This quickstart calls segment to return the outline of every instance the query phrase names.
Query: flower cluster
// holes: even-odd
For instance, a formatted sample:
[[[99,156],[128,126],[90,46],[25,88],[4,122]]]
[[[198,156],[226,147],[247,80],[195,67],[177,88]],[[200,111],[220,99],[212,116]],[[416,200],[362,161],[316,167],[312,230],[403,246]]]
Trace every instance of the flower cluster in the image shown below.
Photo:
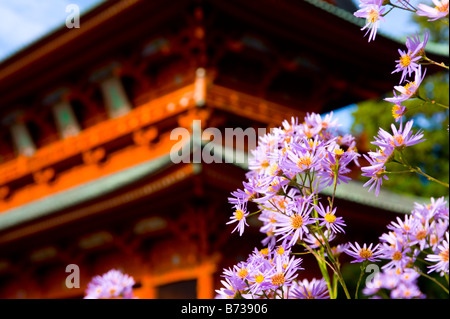
[[[243,184],[243,188],[233,192],[229,200],[233,207],[234,212],[227,224],[238,223],[233,232],[237,230],[241,236],[247,224],[247,218],[253,214],[248,211],[249,203],[258,206],[259,220],[263,222],[260,231],[266,235],[261,243],[268,248],[253,253],[246,262],[238,265],[232,270],[225,270],[224,288],[217,293],[231,297],[252,295],[252,297],[272,294],[293,298],[321,298],[328,294],[329,288],[324,280],[301,285],[295,281],[288,282],[288,278],[295,278],[294,271],[299,270],[297,262],[287,256],[294,245],[302,244],[307,250],[322,249],[340,233],[344,233],[345,222],[341,217],[336,215],[337,209],[331,199],[326,206],[320,202],[319,192],[329,186],[336,186],[349,180],[350,164],[358,165],[358,154],[354,137],[350,135],[340,136],[338,132],[338,125],[331,113],[322,118],[319,114],[312,113],[306,115],[302,123],[293,117],[290,122],[284,121],[281,127],[276,128],[261,138],[256,149],[251,152],[253,156],[249,161],[250,171],[246,174],[247,180]],[[330,246],[327,254],[335,256],[344,250],[332,251]],[[285,296],[281,291],[292,291]],[[290,285],[294,285],[296,289],[288,289]],[[322,290],[324,281],[326,290]],[[278,282],[283,285],[273,285]]]
[[[425,259],[429,264],[427,273],[438,272],[441,276],[449,274],[449,248],[448,244],[449,238],[449,210],[443,197],[436,200],[432,198],[430,204],[415,204],[413,211],[402,219],[397,217],[396,221],[387,226],[389,231],[380,237],[380,257],[387,262],[382,267],[382,272],[376,274],[372,281],[368,283],[363,292],[368,295],[381,295],[386,294],[386,290],[390,290],[390,298],[419,298],[424,297],[417,285],[417,278],[422,274],[421,265]]]
[[[290,250],[284,244],[276,247],[272,246],[259,250],[255,248],[253,252],[246,261],[241,262],[229,269],[224,270],[223,277],[226,279],[222,281],[224,287],[216,291],[218,294],[217,298],[263,298],[269,296],[273,298],[283,298],[289,296],[290,287],[295,283],[294,280],[297,276],[298,271],[304,269],[300,267],[302,259],[290,255]]]
[[[402,299],[425,298],[425,296],[418,287],[417,280],[420,275],[412,269],[408,268],[407,269],[401,270],[388,269],[381,272],[376,273],[372,280],[367,283],[363,291],[364,295],[372,296],[371,299],[379,299],[388,297],[392,299]]]
[[[367,284],[363,292],[367,295],[379,296],[390,290],[390,298],[422,298],[426,296],[418,289],[417,280],[419,276],[429,276],[422,272],[419,263],[424,261],[429,263],[426,273],[437,272],[448,277],[448,209],[443,197],[427,205],[416,204],[415,209],[403,219],[398,218],[388,226],[389,232],[380,236],[380,243],[368,244],[349,243],[331,248],[330,244],[340,233],[344,233],[345,221],[336,214],[337,208],[333,206],[336,186],[349,180],[350,164],[359,165],[359,156],[355,146],[355,140],[352,135],[339,136],[337,123],[332,118],[332,113],[323,118],[317,114],[308,114],[302,123],[294,118],[262,137],[249,162],[249,170],[242,188],[235,191],[229,199],[234,211],[228,224],[238,223],[232,232],[238,231],[241,237],[248,225],[247,219],[257,213],[262,225],[259,230],[267,236],[261,242],[268,248],[254,251],[246,261],[224,271],[224,288],[217,290],[219,296],[229,298],[336,298],[338,281],[349,299],[349,293],[340,271],[339,255],[343,252],[354,258],[350,263],[361,263],[361,274],[356,289],[356,298],[363,273],[369,262],[385,261],[382,271],[376,274],[374,280]],[[362,175],[371,178],[362,186],[374,191],[378,197],[383,180],[388,180],[387,163],[395,162],[406,167],[408,172],[415,172],[443,185],[448,186],[423,172],[420,168],[410,166],[404,157],[404,149],[425,141],[423,131],[413,132],[414,120],[403,122],[403,117],[408,110],[403,103],[408,100],[418,98],[433,104],[439,104],[419,96],[419,88],[428,70],[421,68],[425,64],[433,64],[449,69],[442,63],[437,63],[427,58],[425,50],[430,34],[426,32],[422,41],[418,35],[406,38],[406,50],[398,50],[399,58],[392,73],[401,73],[400,83],[394,87],[394,96],[384,99],[394,104],[392,114],[398,124],[391,124],[391,133],[381,128],[373,143],[379,148],[364,155],[369,165],[361,168]],[[375,40],[379,24],[393,8],[400,8],[434,20],[448,16],[448,0],[434,0],[435,9],[420,3],[417,9],[408,1],[360,0],[360,9],[353,15],[367,19],[364,28],[369,42]],[[296,280],[300,260],[294,258],[296,254],[313,254],[324,277],[319,280]],[[325,206],[319,200],[322,189],[332,186],[333,195]],[[305,248],[301,253],[291,251],[299,246]],[[249,212],[250,204],[258,208],[257,212]],[[333,279],[329,277],[328,269],[333,270]]]
[[[259,218],[264,224],[261,228],[262,232],[268,235],[263,244],[274,243],[278,240],[286,240],[288,248],[306,236],[310,236],[310,228],[317,223],[329,229],[329,236],[333,236],[337,232],[343,232],[344,223],[342,218],[335,216],[336,210],[328,206],[324,208],[318,201],[318,194],[323,188],[336,184],[345,183],[350,179],[347,175],[350,171],[349,165],[353,163],[358,165],[358,154],[354,137],[350,135],[341,136],[337,134],[337,123],[332,118],[332,113],[322,119],[320,115],[313,113],[306,116],[303,123],[299,123],[298,119],[292,118],[291,122],[284,121],[281,127],[276,128],[261,138],[256,149],[252,151],[253,158],[248,161],[250,170],[246,175],[247,181],[243,183],[244,188],[233,192],[228,201],[234,205],[234,212],[229,223],[237,223],[236,229],[242,235],[249,213],[247,209],[249,202],[257,203],[261,213]]]
[[[86,290],[84,299],[133,299],[134,297],[132,288],[135,283],[134,279],[130,275],[124,274],[118,270],[112,269],[106,273],[101,276],[95,276],[88,285]]]

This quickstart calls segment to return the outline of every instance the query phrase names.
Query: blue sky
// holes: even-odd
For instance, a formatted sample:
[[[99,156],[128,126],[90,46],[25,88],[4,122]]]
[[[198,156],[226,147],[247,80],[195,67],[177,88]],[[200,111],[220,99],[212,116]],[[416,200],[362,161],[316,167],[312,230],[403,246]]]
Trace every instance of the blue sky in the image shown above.
[[[81,12],[85,11],[105,0],[0,0],[0,61],[46,34],[56,28],[64,25],[67,16],[66,7],[70,4],[75,4],[79,6]],[[417,31],[416,27],[410,23],[411,14],[401,10],[394,10],[386,17],[386,21],[381,25],[379,30],[388,34],[398,37],[409,35]],[[344,129],[350,127],[352,122],[351,110],[356,106],[350,106],[344,110],[335,112],[335,116],[339,117]],[[420,0],[410,0],[417,5]],[[431,0],[422,0],[421,2],[431,2]],[[361,31],[361,36],[363,36],[365,31]],[[357,4],[359,0],[352,0]]]
[[[69,13],[66,13],[66,7],[70,4],[77,4],[82,12],[88,9],[93,5],[100,2],[99,0],[0,0],[0,60],[4,59],[18,50],[56,28],[64,24]]]

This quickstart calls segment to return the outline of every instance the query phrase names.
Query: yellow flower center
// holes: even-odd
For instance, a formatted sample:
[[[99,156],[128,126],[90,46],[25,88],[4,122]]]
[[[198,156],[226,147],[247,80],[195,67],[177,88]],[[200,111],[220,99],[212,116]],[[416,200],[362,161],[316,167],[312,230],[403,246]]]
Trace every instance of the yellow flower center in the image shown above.
[[[400,61],[399,62],[401,67],[403,68],[408,67],[411,63],[411,57],[408,55],[404,55],[400,57]]]
[[[379,18],[379,12],[377,10],[373,9],[371,9],[368,13],[367,20],[371,22],[372,23],[376,22]]]
[[[326,213],[324,217],[325,220],[329,223],[334,223],[336,219],[336,216],[333,215],[329,213]]]
[[[421,230],[417,232],[416,237],[418,240],[422,240],[422,239],[426,238],[427,232],[426,230]]]
[[[303,157],[301,157],[297,162],[297,166],[301,169],[303,169],[303,166],[307,167],[311,165],[312,163],[311,157],[307,156]]]
[[[373,254],[371,250],[366,248],[362,248],[359,253],[359,254],[361,258],[366,259],[370,258]]]
[[[392,109],[392,114],[395,120],[396,119],[397,119],[403,115],[404,114],[399,113],[400,109],[401,111],[401,106],[399,105],[394,105]]]
[[[264,168],[266,168],[270,166],[270,165],[269,161],[265,160],[264,159],[261,163],[261,167]]]
[[[382,176],[386,171],[384,169],[380,169],[380,170],[376,172],[376,174],[377,178],[381,178]]]
[[[280,199],[278,202],[278,206],[282,209],[284,209],[282,210],[286,209],[287,200],[284,199]]]
[[[271,280],[273,285],[283,285],[285,281],[285,278],[283,274],[282,273],[278,273],[273,276],[272,276]]]
[[[238,209],[237,209],[234,214],[236,219],[237,220],[241,220],[244,216],[244,212],[242,210]]]
[[[260,274],[256,276],[255,275],[255,279],[256,283],[260,283],[263,282],[264,278],[265,277],[261,274]]]
[[[237,273],[238,277],[242,279],[246,278],[248,274],[248,272],[246,268],[244,268],[240,269]]]
[[[277,163],[273,163],[269,168],[269,174],[274,176],[277,175],[278,175],[279,171],[279,167]]]
[[[291,226],[295,229],[296,229],[300,228],[303,224],[303,219],[301,215],[295,214],[295,215],[291,217]]]
[[[448,12],[449,10],[449,3],[447,2],[442,2],[441,1],[440,6],[437,6],[434,8],[441,12]]]
[[[267,256],[269,252],[268,248],[264,248],[260,250],[260,253],[263,255]]]
[[[272,215],[269,220],[270,223],[275,223],[278,221],[275,219],[275,215]]]
[[[284,249],[282,246],[280,246],[277,251],[278,254],[281,255],[283,254],[285,250]]]
[[[396,261],[401,260],[402,256],[401,252],[399,251],[397,251],[393,254],[392,259]]]
[[[413,95],[415,92],[416,86],[415,82],[409,82],[411,83],[407,83],[404,87],[404,88],[406,91],[406,95]],[[411,90],[412,89],[414,90]]]
[[[449,261],[449,249],[445,250],[447,251],[443,251],[439,253],[439,257],[440,256],[442,261],[447,262]]]
[[[402,145],[405,141],[402,135],[398,134],[400,135],[395,135],[391,141],[390,143],[392,146],[396,146],[395,143],[396,141],[398,145],[402,146]]]

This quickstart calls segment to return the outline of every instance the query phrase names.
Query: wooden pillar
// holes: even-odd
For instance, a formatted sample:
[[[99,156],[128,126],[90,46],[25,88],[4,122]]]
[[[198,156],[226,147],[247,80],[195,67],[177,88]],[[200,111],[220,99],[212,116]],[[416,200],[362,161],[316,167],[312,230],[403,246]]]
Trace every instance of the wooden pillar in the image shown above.
[[[198,268],[197,285],[197,299],[213,299],[215,295],[214,288],[214,284],[213,275],[216,269],[214,262],[205,262]]]
[[[10,126],[10,130],[14,145],[18,155],[28,156],[27,157],[31,156],[35,153],[36,149],[35,145],[26,125],[24,122],[17,121]]]
[[[101,81],[100,85],[103,97],[106,105],[107,111],[110,117],[113,118],[119,117],[128,113],[132,109],[131,104],[127,96],[124,88],[120,78],[116,76],[112,76]]]
[[[52,108],[54,117],[57,125],[60,136],[64,139],[65,138],[78,135],[80,131],[80,126],[72,109],[71,105],[69,101],[61,101],[55,104],[54,104]]]

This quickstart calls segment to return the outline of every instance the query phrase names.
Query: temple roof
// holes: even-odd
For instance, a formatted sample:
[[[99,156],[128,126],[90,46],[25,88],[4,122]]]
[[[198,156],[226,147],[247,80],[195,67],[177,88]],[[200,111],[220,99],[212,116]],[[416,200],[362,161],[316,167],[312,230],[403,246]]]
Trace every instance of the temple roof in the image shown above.
[[[0,63],[0,109],[29,104],[29,100],[46,91],[55,83],[79,82],[89,77],[85,72],[87,64],[94,66],[115,58],[120,59],[129,53],[131,47],[145,59],[152,59],[152,52],[157,52],[162,42],[169,46],[169,56],[194,59],[202,67],[217,68],[217,83],[244,88],[253,94],[263,94],[271,101],[297,106],[301,103],[310,108],[316,106],[324,112],[366,99],[375,98],[392,91],[393,81],[389,78],[397,55],[397,50],[404,42],[381,33],[376,42],[368,43],[360,29],[364,21],[355,17],[351,12],[321,0],[293,1],[212,1],[204,2],[184,0],[170,1],[103,1],[83,15],[80,29],[69,29],[63,26],[19,51]],[[429,43],[427,48],[432,59],[434,54],[448,56],[448,48]],[[170,60],[167,55],[164,60],[154,60],[156,64]],[[316,90],[321,87],[321,91],[311,95],[312,87]],[[175,36],[184,28],[180,39]]]

